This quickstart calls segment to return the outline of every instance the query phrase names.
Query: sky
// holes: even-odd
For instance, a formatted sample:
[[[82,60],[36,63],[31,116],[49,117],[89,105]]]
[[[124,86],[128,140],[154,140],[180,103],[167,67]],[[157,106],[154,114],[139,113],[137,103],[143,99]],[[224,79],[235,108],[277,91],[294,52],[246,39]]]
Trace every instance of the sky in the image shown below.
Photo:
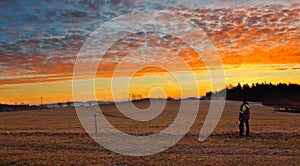
[[[30,1],[18,1],[0,1],[0,94],[0,103],[18,104],[22,103],[39,104],[42,96],[45,103],[73,101],[72,86],[72,79],[77,57],[91,34],[105,24],[121,16],[135,12],[168,10],[196,25],[206,37],[204,41],[209,40],[213,45],[220,59],[225,75],[226,84],[267,82],[278,83],[300,83],[300,27],[300,0],[286,1],[253,1],[249,2],[245,0],[181,0],[177,1],[167,0],[129,0],[71,1],[67,0],[61,1],[50,0]],[[132,94],[140,94],[144,97],[184,97],[205,95],[205,92],[213,90],[205,60],[201,59],[193,47],[184,41],[169,34],[151,31],[131,34],[119,40],[106,51],[102,59],[93,60],[98,66],[95,76],[95,85],[93,90],[97,100],[112,100],[111,80],[115,80],[116,100],[128,100],[128,92]],[[194,73],[199,89],[188,88],[184,89],[185,93],[181,93],[180,84],[167,69],[171,69],[175,73],[184,77],[188,69]],[[95,100],[88,98],[90,91],[81,91],[81,101]],[[187,78],[180,80],[188,86],[196,82]],[[114,76],[114,72],[122,65],[120,75]],[[130,74],[136,66],[145,66],[139,70]],[[83,79],[82,87],[89,82]],[[160,18],[161,21],[166,21],[171,18]],[[120,29],[123,27],[111,27],[111,29]],[[125,81],[130,77],[129,86]],[[224,88],[220,85],[216,90]],[[214,70],[221,70],[219,66]]]

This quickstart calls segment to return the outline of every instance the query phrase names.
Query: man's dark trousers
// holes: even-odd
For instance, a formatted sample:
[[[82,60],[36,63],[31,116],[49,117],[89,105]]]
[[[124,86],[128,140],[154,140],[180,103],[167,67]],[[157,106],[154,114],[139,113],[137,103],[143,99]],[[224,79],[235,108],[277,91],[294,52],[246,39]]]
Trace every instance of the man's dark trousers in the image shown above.
[[[244,130],[244,123],[246,123],[246,136],[249,136],[250,132],[249,119],[242,119],[241,118],[239,127],[240,131],[240,136],[243,136]]]

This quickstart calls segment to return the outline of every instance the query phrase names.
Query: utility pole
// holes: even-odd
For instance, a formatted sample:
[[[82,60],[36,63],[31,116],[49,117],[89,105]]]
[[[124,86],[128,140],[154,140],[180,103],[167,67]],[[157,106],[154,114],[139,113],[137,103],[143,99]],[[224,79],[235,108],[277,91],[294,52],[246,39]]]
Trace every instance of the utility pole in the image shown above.
[[[43,97],[41,97],[41,107],[43,104]]]

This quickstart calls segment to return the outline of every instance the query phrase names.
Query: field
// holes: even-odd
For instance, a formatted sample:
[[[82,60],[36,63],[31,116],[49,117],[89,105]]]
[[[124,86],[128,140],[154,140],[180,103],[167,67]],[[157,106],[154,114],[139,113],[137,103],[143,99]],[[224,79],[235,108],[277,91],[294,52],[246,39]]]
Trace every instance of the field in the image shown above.
[[[13,112],[4,112],[0,113],[0,165],[300,165],[300,114],[279,112],[274,112],[273,108],[264,106],[259,103],[250,102],[251,107],[251,136],[242,138],[238,137],[238,127],[236,124],[238,117],[238,109],[240,102],[232,101],[227,101],[224,112],[218,125],[211,136],[206,140],[202,142],[198,142],[198,136],[209,106],[209,101],[201,101],[198,115],[196,120],[190,131],[175,145],[167,150],[154,155],[139,157],[125,156],[110,151],[101,146],[86,134],[79,121],[74,108],[66,108]],[[121,131],[135,135],[156,133],[168,126],[176,116],[180,103],[179,101],[168,101],[166,108],[160,116],[155,119],[148,122],[139,122],[128,119],[119,112],[114,105],[105,105],[101,107],[108,120]],[[150,104],[146,102],[137,102],[136,107],[145,108]]]

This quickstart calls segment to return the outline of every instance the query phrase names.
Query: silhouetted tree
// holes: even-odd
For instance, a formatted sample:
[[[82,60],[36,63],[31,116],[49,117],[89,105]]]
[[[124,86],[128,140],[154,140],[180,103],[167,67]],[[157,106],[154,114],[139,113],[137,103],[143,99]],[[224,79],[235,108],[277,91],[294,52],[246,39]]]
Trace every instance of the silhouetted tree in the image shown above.
[[[226,87],[226,99],[229,100],[241,100],[245,98],[250,101],[256,101],[263,102],[263,104],[270,105],[281,105],[285,103],[287,105],[299,105],[296,103],[300,103],[300,85],[296,84],[292,84],[280,83],[276,85],[275,85],[271,83],[268,84],[265,82],[260,83],[262,84],[258,83],[252,84],[251,87],[247,84],[242,85],[239,83],[235,86],[230,85]],[[216,92],[216,96],[219,93],[223,92],[225,90],[220,90],[222,91]],[[211,96],[211,94],[207,92],[207,97]]]

